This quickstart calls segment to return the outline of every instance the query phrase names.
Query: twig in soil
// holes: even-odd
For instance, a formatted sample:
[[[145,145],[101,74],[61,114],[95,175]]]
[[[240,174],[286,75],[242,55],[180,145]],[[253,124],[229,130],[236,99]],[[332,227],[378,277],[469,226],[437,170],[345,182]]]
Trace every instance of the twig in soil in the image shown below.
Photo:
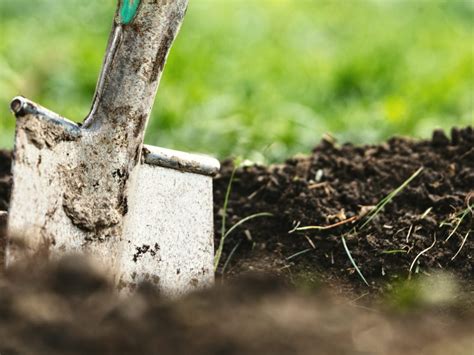
[[[334,228],[348,223],[356,221],[358,218],[358,216],[354,216],[352,217],[351,217],[333,224],[325,226],[320,226],[316,225],[310,226],[296,227],[287,233],[291,233],[295,231],[314,230],[326,230]]]
[[[408,279],[411,280],[412,270],[416,262],[419,258],[422,255],[428,251],[433,248],[436,242],[436,234],[434,234],[434,239],[432,244],[427,248],[423,250],[415,257],[410,266],[409,270],[409,274]]]
[[[315,189],[326,186],[329,183],[327,182],[322,182],[318,183],[310,184],[308,187],[308,189],[313,190],[311,189]]]
[[[403,190],[404,190],[413,179],[418,176],[423,169],[423,167],[421,167],[416,171],[406,180],[397,188],[391,192],[378,203],[373,210],[366,215],[366,219],[364,223],[360,227],[362,230],[386,205],[392,201],[395,196],[399,194]]]
[[[353,266],[361,278],[368,287],[369,285],[367,281],[363,275],[359,268],[355,262],[355,260],[353,259],[349,249],[346,243],[344,236],[341,236],[342,242],[347,255]]]
[[[451,259],[451,261],[453,261],[461,251],[463,248],[465,243],[468,238],[468,237],[471,232],[472,231],[468,231],[466,234],[466,236],[464,237],[460,247],[456,253]]]
[[[290,260],[298,256],[306,253],[314,249],[310,248],[307,248],[307,249],[300,251],[286,258],[286,260]]]

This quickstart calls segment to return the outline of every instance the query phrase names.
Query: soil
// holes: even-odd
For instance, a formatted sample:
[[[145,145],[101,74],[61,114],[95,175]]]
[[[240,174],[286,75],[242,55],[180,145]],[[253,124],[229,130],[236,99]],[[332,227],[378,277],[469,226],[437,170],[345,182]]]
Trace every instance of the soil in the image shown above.
[[[57,265],[11,270],[0,284],[0,353],[7,354],[174,354],[344,354],[470,354],[474,340],[473,333],[474,313],[440,315],[429,309],[405,314],[358,307],[351,302],[321,290],[310,294],[287,288],[279,279],[250,277],[189,295],[177,301],[164,300],[149,285],[142,285],[134,296],[126,299],[119,299],[105,279],[81,260],[68,257]]]
[[[431,140],[415,140],[404,138],[393,138],[380,145],[357,146],[350,144],[341,145],[328,137],[315,147],[311,155],[290,158],[285,163],[268,167],[255,165],[239,168],[235,172],[227,209],[227,229],[243,218],[262,212],[269,212],[274,216],[255,218],[243,224],[226,239],[220,270],[234,248],[238,246],[225,271],[226,276],[238,275],[248,270],[259,270],[277,274],[293,281],[307,276],[345,286],[345,291],[367,289],[348,256],[342,242],[344,236],[351,255],[370,285],[370,291],[381,291],[394,280],[406,279],[414,259],[418,257],[412,268],[412,274],[427,274],[441,270],[454,273],[472,285],[473,275],[473,213],[467,209],[474,206],[474,134],[471,126],[464,129],[452,129],[450,139],[441,131],[435,131]],[[215,180],[215,214],[216,246],[220,239],[222,218],[226,190],[234,167],[232,161],[227,160]],[[385,197],[407,181],[420,167],[421,172],[363,227],[368,218],[367,211],[371,211]],[[324,228],[305,230],[294,230],[306,226],[319,226]],[[467,212],[456,230],[455,228],[463,211]],[[433,244],[431,248],[419,255]]]
[[[469,128],[453,129],[449,138],[443,132],[435,131],[431,140],[392,139],[381,145],[366,146],[340,145],[328,136],[307,156],[294,157],[279,165],[238,167],[232,184],[227,209],[223,210],[225,196],[234,167],[232,161],[225,161],[214,183],[216,247],[220,240],[222,217],[225,211],[227,230],[244,218],[263,211],[273,215],[253,218],[235,228],[227,237],[220,262],[216,286],[176,300],[163,299],[150,285],[142,284],[135,295],[125,299],[118,297],[104,277],[82,259],[70,256],[53,265],[31,260],[0,275],[0,354],[129,354],[152,353],[172,354],[470,354],[474,344],[474,319],[472,267],[472,211],[474,184],[474,131]],[[2,228],[11,188],[11,153],[0,152],[0,240],[4,241]],[[409,179],[421,167],[421,171],[412,179],[368,222],[375,205]],[[342,241],[343,237],[352,256],[370,285],[365,285],[349,258]],[[319,229],[297,230],[306,226],[319,226]]]

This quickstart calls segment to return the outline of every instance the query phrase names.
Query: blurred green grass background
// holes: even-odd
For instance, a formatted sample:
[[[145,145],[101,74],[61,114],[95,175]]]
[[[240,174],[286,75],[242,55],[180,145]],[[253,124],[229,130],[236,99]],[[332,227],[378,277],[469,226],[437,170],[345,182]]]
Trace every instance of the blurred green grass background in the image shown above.
[[[260,162],[281,160],[297,152],[307,152],[328,131],[340,140],[361,143],[378,142],[394,134],[428,137],[433,129],[472,124],[474,115],[474,2],[467,0],[319,0],[190,0],[188,12],[167,64],[146,136],[146,143],[172,148],[212,153],[220,157],[238,155]],[[88,1],[80,0],[0,0],[0,147],[11,147],[13,143],[14,120],[8,110],[8,103],[13,96],[21,94],[75,121],[81,121],[88,111],[105,48],[115,6],[115,0]]]

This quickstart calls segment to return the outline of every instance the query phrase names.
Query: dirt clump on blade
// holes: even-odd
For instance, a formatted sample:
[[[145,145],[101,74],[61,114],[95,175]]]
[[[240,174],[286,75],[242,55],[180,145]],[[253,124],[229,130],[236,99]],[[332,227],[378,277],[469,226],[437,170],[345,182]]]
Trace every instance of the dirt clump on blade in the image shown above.
[[[246,166],[236,170],[228,204],[226,230],[243,218],[262,212],[270,212],[274,217],[259,217],[242,224],[227,237],[219,269],[222,274],[223,265],[228,261],[225,273],[228,277],[250,270],[260,270],[281,275],[292,281],[306,277],[341,282],[351,289],[366,287],[348,255],[348,251],[372,289],[381,288],[392,281],[443,270],[456,274],[472,285],[474,240],[472,234],[474,195],[474,135],[472,127],[461,129],[453,128],[449,138],[441,131],[434,131],[432,140],[414,140],[406,138],[393,138],[379,145],[358,146],[350,144],[339,144],[330,138],[323,139],[310,155],[289,159],[283,164],[268,166]],[[226,161],[215,181],[215,216],[216,244],[219,243],[225,195],[233,168],[232,161]],[[376,209],[387,195],[386,206],[375,213]]]
[[[0,150],[0,211],[4,211],[8,210],[11,188],[12,181],[11,172],[11,152],[3,150]]]
[[[1,266],[4,263],[6,240],[7,210],[8,210],[11,190],[12,183],[11,168],[11,152],[3,150],[0,150],[0,271],[1,273],[3,269]]]

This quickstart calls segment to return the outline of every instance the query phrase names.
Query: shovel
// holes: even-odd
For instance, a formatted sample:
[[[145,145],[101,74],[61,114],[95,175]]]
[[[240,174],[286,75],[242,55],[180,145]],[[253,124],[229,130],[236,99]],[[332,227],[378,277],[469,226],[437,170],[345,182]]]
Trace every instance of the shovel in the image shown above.
[[[187,0],[119,0],[105,57],[90,112],[82,124],[76,124],[22,97],[16,97],[11,103],[11,109],[16,117],[16,131],[13,169],[13,188],[8,219],[8,240],[6,259],[7,266],[32,257],[58,258],[66,254],[79,253],[93,259],[123,292],[131,292],[142,280],[154,283],[165,295],[176,296],[213,283],[213,223],[212,178],[219,169],[219,161],[209,157],[143,145],[144,133],[168,53],[186,12]]]

